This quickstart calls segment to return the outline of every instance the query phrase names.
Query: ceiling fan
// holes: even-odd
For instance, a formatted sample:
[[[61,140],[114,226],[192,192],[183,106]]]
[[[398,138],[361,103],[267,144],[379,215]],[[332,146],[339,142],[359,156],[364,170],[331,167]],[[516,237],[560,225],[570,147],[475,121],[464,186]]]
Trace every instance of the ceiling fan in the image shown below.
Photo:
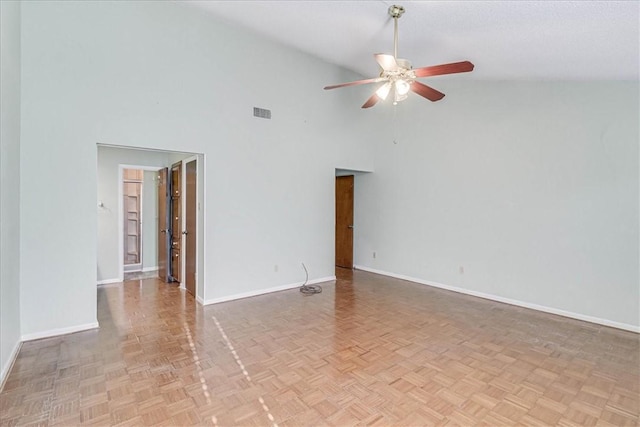
[[[379,77],[323,87],[326,90],[357,85],[384,82],[362,106],[362,108],[370,108],[378,102],[386,99],[391,92],[393,92],[393,105],[407,98],[409,90],[433,102],[443,99],[444,94],[416,80],[417,78],[450,74],[468,72],[474,70],[474,65],[468,61],[457,62],[413,69],[409,60],[397,58],[398,42],[398,20],[406,10],[402,6],[392,5],[388,10],[389,15],[394,19],[394,54],[374,54],[375,59],[382,69]]]

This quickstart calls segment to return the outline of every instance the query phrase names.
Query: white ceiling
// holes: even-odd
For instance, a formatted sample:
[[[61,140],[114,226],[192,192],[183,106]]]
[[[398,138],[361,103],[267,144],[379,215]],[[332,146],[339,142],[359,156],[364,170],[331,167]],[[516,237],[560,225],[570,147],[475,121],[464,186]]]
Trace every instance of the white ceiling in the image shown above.
[[[475,64],[475,71],[464,78],[495,80],[639,80],[639,53],[640,1],[465,1],[269,1],[256,1],[188,1],[188,3],[262,35],[357,72],[366,77],[376,77],[379,71],[372,55],[376,53],[393,53],[393,21],[386,12],[392,4],[404,5],[406,12],[399,20],[399,57],[410,59],[414,68],[468,59]]]

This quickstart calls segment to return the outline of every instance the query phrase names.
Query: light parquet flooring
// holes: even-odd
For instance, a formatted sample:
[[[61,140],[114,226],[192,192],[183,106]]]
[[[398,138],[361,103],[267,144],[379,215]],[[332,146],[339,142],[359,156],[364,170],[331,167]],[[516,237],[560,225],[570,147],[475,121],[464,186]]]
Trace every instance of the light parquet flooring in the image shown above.
[[[145,279],[154,278],[158,276],[158,272],[157,270],[155,271],[150,271],[142,272],[144,271],[125,272],[124,275],[124,280],[125,282],[130,281],[136,281]]]
[[[103,286],[97,290],[100,329],[24,343],[0,397],[0,425],[105,425],[324,426],[519,425],[600,426],[638,425],[640,382],[639,335],[357,271],[340,271],[336,285],[325,283],[323,293],[307,297],[293,290],[203,307],[175,286],[150,279]]]

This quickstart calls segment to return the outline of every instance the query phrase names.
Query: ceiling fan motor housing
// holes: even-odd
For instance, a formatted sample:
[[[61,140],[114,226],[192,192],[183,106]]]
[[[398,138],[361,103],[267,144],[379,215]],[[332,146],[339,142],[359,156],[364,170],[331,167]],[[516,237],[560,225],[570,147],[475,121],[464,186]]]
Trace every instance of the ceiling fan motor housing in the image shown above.
[[[391,5],[393,6],[390,6],[388,11],[389,15],[393,18],[399,18],[405,11],[404,7],[396,5]]]

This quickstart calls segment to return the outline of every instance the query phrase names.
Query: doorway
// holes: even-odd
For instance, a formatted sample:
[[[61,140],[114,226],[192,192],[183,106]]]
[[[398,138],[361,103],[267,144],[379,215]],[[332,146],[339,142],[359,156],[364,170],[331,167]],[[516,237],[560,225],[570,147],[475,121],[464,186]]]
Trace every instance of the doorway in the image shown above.
[[[338,267],[353,269],[353,234],[354,226],[353,222],[354,216],[354,175],[348,175],[346,176],[336,176],[335,182],[335,265]]]
[[[182,280],[182,275],[181,273],[183,260],[181,250],[181,237],[184,232],[182,221],[182,162],[177,162],[172,165],[170,173],[170,195],[169,215],[170,219],[169,223],[170,249],[170,273],[171,281],[180,283]]]
[[[155,201],[157,197],[156,186],[156,179],[157,171],[162,166],[154,166],[127,164],[118,164],[118,222],[119,236],[118,240],[119,276],[120,281],[127,279],[153,277],[158,268],[155,248],[157,244],[155,231],[157,224],[157,214]]]
[[[123,226],[124,257],[123,262],[125,272],[136,272],[142,270],[142,214],[143,174],[143,170],[133,169],[124,169],[122,182],[123,192],[123,206],[124,210],[123,215],[124,219]]]
[[[165,282],[177,282],[195,297],[197,290],[198,249],[198,214],[199,208],[198,197],[198,156],[184,159],[171,165],[171,168],[165,168],[159,171],[158,178],[158,209],[159,215],[157,231],[158,245],[158,277]]]
[[[137,280],[150,276],[157,277],[163,262],[158,257],[158,250],[163,240],[158,238],[161,213],[158,203],[158,179],[161,170],[181,162],[183,175],[181,182],[182,211],[186,212],[185,202],[195,207],[194,213],[195,219],[185,217],[176,230],[184,261],[178,268],[182,288],[187,289],[202,302],[204,294],[204,240],[197,235],[204,232],[204,155],[98,144],[97,173],[97,201],[98,209],[96,270],[98,285],[123,282],[125,277]],[[128,181],[140,181],[140,175],[131,176],[125,169],[142,170],[143,175],[138,207],[132,200],[124,197],[123,176]],[[185,190],[187,170],[195,170],[195,181],[190,188],[194,191]],[[125,273],[125,264],[127,270],[138,269],[136,273]],[[184,221],[195,222],[191,227],[185,226]],[[187,262],[187,251],[195,255]],[[151,198],[146,197],[150,193],[154,193]]]

